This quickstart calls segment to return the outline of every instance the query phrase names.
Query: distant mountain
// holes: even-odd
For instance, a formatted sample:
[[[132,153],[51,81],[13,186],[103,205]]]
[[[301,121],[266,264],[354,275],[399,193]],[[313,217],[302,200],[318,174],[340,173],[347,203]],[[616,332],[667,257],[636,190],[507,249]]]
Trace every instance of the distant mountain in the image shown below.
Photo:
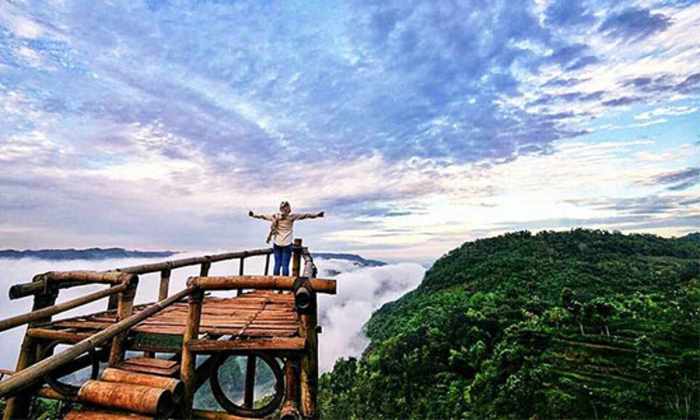
[[[332,259],[345,260],[350,261],[362,267],[377,267],[386,265],[386,263],[381,261],[377,260],[366,259],[358,255],[353,254],[339,253],[319,253],[315,252],[311,254],[315,257],[326,259]]]
[[[16,250],[12,249],[0,250],[0,259],[9,259],[32,258],[48,260],[73,260],[77,259],[88,260],[100,260],[120,258],[156,258],[169,257],[178,253],[174,251],[149,251],[127,250],[120,248],[100,248],[74,249],[52,249],[30,250]]]

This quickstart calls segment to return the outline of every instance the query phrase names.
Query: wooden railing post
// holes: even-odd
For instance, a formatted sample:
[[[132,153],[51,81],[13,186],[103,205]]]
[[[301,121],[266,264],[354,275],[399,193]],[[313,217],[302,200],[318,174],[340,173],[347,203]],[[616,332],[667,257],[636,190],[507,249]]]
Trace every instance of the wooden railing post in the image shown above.
[[[280,411],[280,420],[295,420],[299,418],[298,399],[299,401],[299,360],[295,357],[290,356],[285,361],[284,369],[285,379],[285,396],[283,404]]]
[[[133,312],[133,305],[138,283],[138,279],[135,275],[129,283],[129,287],[118,295],[117,314],[117,322],[121,321],[131,316]],[[112,342],[109,359],[109,366],[113,367],[119,363],[124,359],[125,349],[125,341],[128,335],[128,330],[115,336],[112,340]]]
[[[4,420],[19,418],[28,418],[31,399],[31,393],[27,392],[7,400],[3,416]],[[38,340],[30,336],[25,333],[16,367],[16,373],[37,362],[38,344]],[[45,293],[35,295],[32,310],[33,311],[49,307],[54,305],[58,294],[58,289],[49,288]],[[51,316],[29,322],[27,329],[41,323],[50,321]]]
[[[294,239],[293,246],[292,269],[292,276],[296,277],[300,276],[302,252],[302,238]]]
[[[169,289],[169,285],[171,274],[171,269],[165,269],[160,272],[161,276],[160,275],[159,294],[158,301],[164,300],[168,297]]]
[[[300,335],[306,339],[306,350],[301,361],[301,379],[300,383],[301,399],[301,407],[302,415],[306,418],[318,419],[317,404],[318,359],[317,302],[317,297],[315,292],[311,292],[311,309],[300,315]]]
[[[208,276],[211,265],[211,262],[205,262],[201,264],[200,271],[200,275],[201,277],[205,277]]]
[[[239,275],[241,275],[242,276],[244,272],[244,257],[241,257],[239,260]],[[237,295],[240,295],[243,291],[242,289],[237,289]]]
[[[189,419],[192,415],[192,409],[194,394],[196,390],[196,355],[191,350],[189,346],[191,341],[198,339],[201,318],[202,304],[204,296],[204,292],[200,289],[194,290],[189,299],[187,324],[183,336],[183,340],[180,377],[185,386],[185,390],[181,408],[183,417]]]

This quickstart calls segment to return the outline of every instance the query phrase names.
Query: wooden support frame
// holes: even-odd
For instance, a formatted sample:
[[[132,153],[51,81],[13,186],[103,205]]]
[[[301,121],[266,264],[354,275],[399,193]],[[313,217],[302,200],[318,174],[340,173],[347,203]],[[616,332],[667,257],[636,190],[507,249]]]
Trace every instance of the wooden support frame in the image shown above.
[[[171,269],[164,269],[160,271],[159,295],[158,300],[163,300],[168,297],[169,292],[169,288],[171,273]]]
[[[108,354],[111,367],[124,359],[127,335],[131,328],[173,303],[189,296],[188,313],[180,354],[180,375],[184,389],[184,396],[179,406],[183,417],[188,418],[198,414],[234,417],[223,413],[193,411],[192,402],[195,391],[208,374],[204,372],[197,373],[196,358],[198,354],[208,354],[217,359],[232,354],[248,356],[243,406],[252,407],[254,403],[255,372],[257,364],[267,357],[285,359],[284,372],[285,379],[284,398],[280,387],[273,407],[282,408],[280,415],[282,419],[318,418],[317,399],[318,364],[318,334],[317,293],[336,293],[336,281],[315,278],[317,272],[311,255],[300,239],[294,239],[291,276],[269,276],[272,249],[265,249],[214,255],[149,264],[104,272],[73,271],[44,273],[35,277],[33,282],[16,285],[11,293],[12,298],[35,295],[35,311],[0,322],[0,331],[24,323],[29,323],[23,347],[24,360],[19,360],[17,373],[0,384],[0,397],[19,396],[18,402],[38,391],[44,374],[58,375],[74,368],[90,349],[100,348],[105,360]],[[256,338],[257,334],[233,340],[216,340],[200,336],[204,295],[207,290],[273,289],[283,291],[300,290],[299,283],[312,292],[311,307],[301,306],[295,300],[299,323],[294,325],[291,335]],[[67,324],[62,328],[60,322],[47,327],[38,323],[47,320],[53,315],[110,295],[113,311],[108,317],[116,316],[116,323],[99,326],[94,333],[78,332]],[[158,289],[159,302],[134,314],[134,299],[138,282],[137,273],[160,272],[160,283]],[[59,289],[93,283],[111,284],[111,288],[88,294],[54,306],[55,300],[42,308],[39,304],[50,289],[55,296]],[[199,276],[190,278],[186,289],[168,298],[172,269],[193,265],[200,265]],[[238,276],[209,276],[212,262],[239,259]],[[245,275],[245,258],[257,255],[265,256],[265,276]],[[74,343],[74,347],[40,361],[49,354],[39,354],[38,342],[53,342]],[[20,411],[22,406],[8,404],[5,418]],[[277,366],[278,384],[282,383],[282,373]],[[24,388],[32,391],[22,394],[18,392]],[[143,351],[162,351],[144,347]],[[295,334],[297,324],[299,337]]]
[[[246,361],[245,387],[244,394],[244,407],[252,409],[254,405],[254,391],[255,383],[256,361],[256,356],[251,354],[247,356]]]
[[[300,277],[300,273],[302,250],[302,239],[296,238],[293,243],[292,268],[292,276],[296,277]]]
[[[117,318],[117,323],[126,319],[132,315],[133,311],[133,305],[137,287],[138,280],[134,280],[128,285],[130,286],[118,295]],[[109,366],[111,367],[115,366],[124,359],[125,347],[125,342],[127,335],[126,331],[115,336],[112,341],[109,360]]]
[[[292,357],[288,357],[285,361],[284,369],[285,377],[285,400],[280,410],[280,420],[295,420],[299,419],[300,415],[298,407],[299,403],[299,359]]]
[[[30,386],[41,378],[73,360],[89,350],[99,347],[121,333],[128,330],[142,321],[194,292],[194,288],[186,288],[163,301],[150,305],[139,312],[100,331],[77,343],[72,347],[58,354],[52,356],[22,370],[18,370],[11,378],[0,382],[0,398],[10,395],[15,395],[22,390]]]
[[[38,340],[25,333],[16,367],[16,374],[7,381],[14,379],[18,373],[28,368],[37,362],[38,349]],[[3,415],[4,420],[19,418],[28,418],[31,399],[30,393],[25,393],[8,399],[5,408]],[[36,312],[53,306],[58,295],[58,290],[54,288],[50,288],[43,294],[35,295],[32,310]],[[50,321],[51,315],[45,316],[47,317],[35,319],[29,322],[29,328],[40,323]]]
[[[318,419],[317,402],[318,362],[317,301],[316,292],[312,292],[311,301],[311,308],[300,315],[300,336],[306,338],[306,350],[301,360],[300,381],[300,406],[302,415],[306,418]]]
[[[192,409],[194,394],[196,391],[196,354],[190,348],[190,343],[194,340],[198,339],[201,318],[202,304],[204,297],[203,290],[198,290],[193,291],[189,299],[187,324],[183,336],[183,341],[180,379],[185,384],[184,393],[181,405],[181,414],[184,418],[188,419],[192,418]]]

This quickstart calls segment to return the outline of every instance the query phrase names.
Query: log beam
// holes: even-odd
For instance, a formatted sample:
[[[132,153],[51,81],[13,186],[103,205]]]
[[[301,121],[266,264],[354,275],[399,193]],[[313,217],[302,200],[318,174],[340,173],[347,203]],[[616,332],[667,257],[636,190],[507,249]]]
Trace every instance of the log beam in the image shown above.
[[[52,316],[103,298],[112,295],[122,292],[129,286],[123,283],[122,285],[114,286],[107,289],[88,294],[59,304],[50,306],[0,321],[0,331],[2,331],[37,320],[46,320]]]
[[[260,290],[280,289],[278,290],[293,290],[296,277],[292,276],[265,276],[246,275],[242,276],[222,276],[200,277],[189,277],[187,285],[207,290],[257,289]],[[336,281],[327,279],[309,279],[309,284],[316,293],[336,294]]]

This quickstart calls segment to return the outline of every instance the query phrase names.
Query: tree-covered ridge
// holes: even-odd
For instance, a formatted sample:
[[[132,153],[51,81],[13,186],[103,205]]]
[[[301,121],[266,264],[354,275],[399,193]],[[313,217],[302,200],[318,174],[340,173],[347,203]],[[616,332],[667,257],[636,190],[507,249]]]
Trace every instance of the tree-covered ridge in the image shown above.
[[[666,239],[650,235],[626,235],[602,231],[576,230],[569,232],[516,233],[465,243],[436,262],[418,289],[377,311],[366,326],[371,343],[363,358],[338,361],[333,372],[321,377],[321,400],[324,418],[577,418],[698,418],[700,403],[700,244],[684,239]]]

